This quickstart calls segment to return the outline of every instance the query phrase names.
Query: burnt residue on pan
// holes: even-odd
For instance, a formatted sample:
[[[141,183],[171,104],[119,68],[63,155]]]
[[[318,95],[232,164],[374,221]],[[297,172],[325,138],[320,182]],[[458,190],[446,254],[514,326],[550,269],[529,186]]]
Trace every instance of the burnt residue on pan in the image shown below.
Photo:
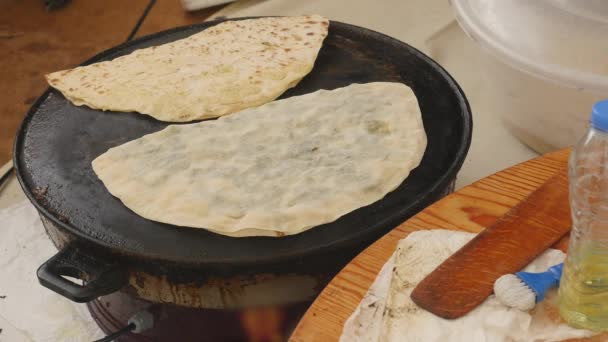
[[[32,191],[36,200],[44,204],[45,202],[45,196],[48,190],[48,185],[41,187],[39,186],[34,188],[33,191]]]
[[[205,282],[179,283],[173,283],[164,276],[153,276],[139,272],[133,272],[130,278],[128,287],[122,291],[139,298],[158,303],[171,303],[186,307],[220,309],[291,303],[312,300],[320,290],[319,288],[326,284],[326,278],[321,279],[316,275],[294,273],[275,275],[277,274],[258,274],[246,276],[216,277],[209,277]]]
[[[327,39],[319,53],[312,72],[303,79],[297,86],[285,92],[280,99],[309,93],[318,90],[320,83],[322,89],[330,90],[356,83],[365,83],[378,81],[387,82],[404,82],[397,66],[389,60],[378,58],[378,51],[373,49],[368,42],[351,39],[346,35],[335,32],[330,25],[331,39]]]
[[[48,184],[44,186],[40,186],[36,187],[32,190],[35,199],[51,213],[60,221],[64,223],[69,224],[69,218],[65,215],[53,209],[53,206],[50,206],[48,202],[47,195],[49,187]]]

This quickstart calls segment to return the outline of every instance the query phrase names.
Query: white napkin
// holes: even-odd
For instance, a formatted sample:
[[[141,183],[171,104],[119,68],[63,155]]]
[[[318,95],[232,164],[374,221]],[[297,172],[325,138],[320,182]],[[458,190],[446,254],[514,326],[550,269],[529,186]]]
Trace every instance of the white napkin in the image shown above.
[[[462,318],[454,320],[442,319],[416,306],[410,299],[410,294],[417,284],[443,261],[472,238],[476,234],[443,230],[416,231],[400,242],[396,251],[384,266],[366,295],[350,318],[346,321],[340,341],[452,341],[475,342],[492,341],[558,341],[566,339],[593,336],[592,332],[572,328],[559,321],[559,315],[555,307],[556,291],[550,292],[544,301],[530,312],[523,312],[503,305],[492,295],[484,303]],[[565,253],[551,248],[524,269],[528,272],[541,272],[565,259]]]
[[[0,330],[0,341],[14,342],[27,341],[65,341],[70,342],[91,341],[104,336],[89,314],[85,304],[77,304],[41,286],[36,277],[37,268],[57,252],[46,234],[36,211],[29,202],[25,201],[0,211]]]

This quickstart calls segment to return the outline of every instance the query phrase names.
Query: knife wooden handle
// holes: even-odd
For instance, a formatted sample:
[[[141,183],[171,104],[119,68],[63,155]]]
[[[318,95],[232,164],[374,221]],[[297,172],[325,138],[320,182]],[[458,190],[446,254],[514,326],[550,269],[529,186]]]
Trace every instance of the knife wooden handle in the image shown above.
[[[505,274],[518,272],[570,231],[571,221],[569,203],[567,169],[560,169],[560,171],[490,227],[486,229],[446,260],[418,284],[411,295],[411,299],[419,306],[443,318],[452,319],[458,318],[468,313],[484,301],[493,291],[493,285],[496,279]]]

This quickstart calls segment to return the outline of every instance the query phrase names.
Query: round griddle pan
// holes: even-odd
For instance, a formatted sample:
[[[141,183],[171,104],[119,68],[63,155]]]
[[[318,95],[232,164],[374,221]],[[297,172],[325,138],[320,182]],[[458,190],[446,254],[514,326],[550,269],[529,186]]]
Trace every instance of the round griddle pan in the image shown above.
[[[322,89],[333,89],[351,84],[378,81],[402,82],[413,88],[419,102],[428,139],[428,146],[420,166],[395,190],[379,201],[354,211],[335,221],[294,236],[282,237],[231,238],[199,229],[179,227],[147,220],[135,214],[109,193],[91,168],[91,161],[110,148],[165,128],[168,124],[137,113],[106,112],[73,105],[56,90],[49,89],[36,101],[24,120],[15,142],[14,157],[18,178],[26,194],[44,218],[74,237],[124,255],[215,268],[239,265],[244,266],[287,261],[365,241],[380,235],[428,205],[450,185],[464,160],[470,144],[472,123],[470,110],[463,92],[447,72],[431,59],[409,45],[379,33],[351,25],[332,21],[325,41],[312,72],[295,87],[284,93],[281,99]],[[109,60],[138,49],[170,42],[191,35],[223,21],[219,20],[161,32],[132,41],[101,53],[83,64]]]

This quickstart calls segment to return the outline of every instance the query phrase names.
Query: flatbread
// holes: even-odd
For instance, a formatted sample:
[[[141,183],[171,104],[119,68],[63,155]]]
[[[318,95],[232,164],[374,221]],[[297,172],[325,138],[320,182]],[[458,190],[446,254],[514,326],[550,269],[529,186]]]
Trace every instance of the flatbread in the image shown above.
[[[158,46],[137,50],[130,54],[113,60],[53,73],[46,76],[48,83],[59,91],[75,105],[86,105],[94,109],[144,113],[162,121],[182,122],[217,117],[272,101],[288,89],[294,86],[311,71],[328,29],[328,20],[318,15],[266,18],[224,22],[181,40]]]
[[[353,85],[331,91],[325,90],[273,102],[211,121],[182,125],[172,125],[163,130],[110,149],[92,162],[93,169],[110,192],[136,213],[145,218],[180,226],[203,228],[228,236],[280,236],[296,234],[316,226],[333,221],[345,214],[379,200],[402,183],[412,169],[418,165],[426,148],[426,137],[417,100],[411,89],[404,84],[379,82]]]

